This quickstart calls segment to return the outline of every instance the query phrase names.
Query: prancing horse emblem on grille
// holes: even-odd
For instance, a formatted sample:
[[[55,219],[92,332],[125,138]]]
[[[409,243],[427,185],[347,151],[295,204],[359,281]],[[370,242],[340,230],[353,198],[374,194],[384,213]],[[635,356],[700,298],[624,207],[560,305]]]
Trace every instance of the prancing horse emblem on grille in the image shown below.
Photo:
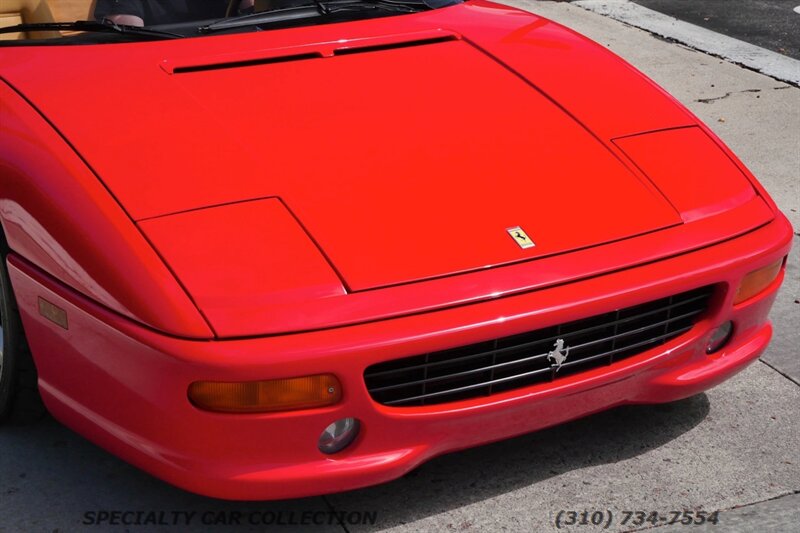
[[[562,365],[566,360],[569,354],[570,348],[568,347],[564,348],[564,339],[558,339],[555,343],[555,350],[549,352],[547,356],[547,360],[552,360],[556,369],[556,373],[560,369]]]

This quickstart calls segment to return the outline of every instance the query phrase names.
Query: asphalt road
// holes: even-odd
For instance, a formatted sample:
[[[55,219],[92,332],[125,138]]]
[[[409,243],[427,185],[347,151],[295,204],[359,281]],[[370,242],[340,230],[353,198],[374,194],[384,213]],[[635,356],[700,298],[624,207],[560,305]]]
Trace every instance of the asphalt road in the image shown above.
[[[559,510],[612,510],[618,518],[623,511],[720,511],[718,526],[679,528],[683,531],[745,532],[796,531],[800,522],[800,378],[800,303],[800,237],[796,237],[787,279],[773,312],[777,336],[762,360],[709,392],[671,405],[625,407],[537,433],[439,458],[391,484],[320,498],[260,503],[223,502],[195,496],[164,484],[113,457],[49,418],[36,425],[0,429],[0,531],[232,531],[495,531],[554,531]],[[761,180],[796,227],[800,229],[800,89],[566,3],[514,0],[510,2],[568,25],[623,56],[674,95],[714,129]],[[193,529],[178,525],[111,525],[113,511],[141,512],[142,521],[192,516]],[[328,524],[297,527],[304,513],[333,518]],[[616,523],[605,532],[642,529]],[[598,532],[600,527],[580,526],[566,531]],[[675,527],[659,525],[655,531],[672,531]]]
[[[632,0],[636,3],[654,10],[700,26],[800,60],[800,13],[793,10],[800,5],[800,0]]]

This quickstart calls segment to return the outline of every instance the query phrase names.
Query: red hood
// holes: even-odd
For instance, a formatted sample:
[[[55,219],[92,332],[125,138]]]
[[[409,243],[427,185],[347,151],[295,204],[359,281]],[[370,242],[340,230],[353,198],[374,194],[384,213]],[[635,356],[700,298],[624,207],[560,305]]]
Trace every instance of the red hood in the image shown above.
[[[142,194],[141,185],[108,181],[123,203],[137,213],[155,203],[159,213],[267,197],[279,197],[310,233],[353,291],[441,276],[608,242],[679,223],[680,218],[661,195],[622,164],[600,141],[520,78],[461,39],[385,50],[172,75],[172,87],[183,103],[179,112],[203,116],[219,137],[215,143],[192,147],[208,156],[204,178],[187,176],[183,186],[191,190],[163,196],[165,177],[154,183],[150,194]],[[518,226],[527,230],[537,246],[523,252],[504,230]],[[252,88],[254,102],[251,109],[241,109],[242,100],[228,97],[224,88]],[[228,140],[237,148],[223,149]]]
[[[681,224],[681,212],[609,141],[614,137],[693,124],[691,118],[664,95],[612,61],[611,71],[627,77],[617,98],[599,82],[598,100],[587,106],[592,87],[583,87],[583,98],[569,82],[579,68],[585,42],[564,29],[529,14],[477,4],[373,21],[235,36],[127,45],[68,47],[26,57],[27,68],[9,69],[9,82],[24,94],[66,137],[174,268],[171,243],[159,240],[172,233],[168,222],[178,213],[260,199],[278,198],[318,247],[350,292],[438,277],[590,247]],[[621,117],[609,117],[609,110],[631,85],[643,98]],[[551,68],[534,78],[531,61],[551,62],[562,57],[563,83]],[[505,230],[519,225],[537,245],[522,250]],[[202,307],[203,280],[186,286]],[[525,59],[520,50],[536,51],[536,59]],[[496,26],[484,26],[494,12]],[[229,223],[219,210],[218,224]],[[200,238],[197,247],[214,245]],[[177,248],[192,247],[185,239]]]

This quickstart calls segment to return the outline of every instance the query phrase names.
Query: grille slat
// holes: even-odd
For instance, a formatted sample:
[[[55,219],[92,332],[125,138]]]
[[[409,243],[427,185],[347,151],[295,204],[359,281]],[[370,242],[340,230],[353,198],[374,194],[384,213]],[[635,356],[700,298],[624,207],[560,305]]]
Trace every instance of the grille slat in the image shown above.
[[[697,310],[676,317],[654,323],[650,325],[641,327],[637,329],[622,333],[615,334],[606,338],[598,339],[570,347],[575,350],[610,341],[615,341],[619,339],[645,332],[647,330],[663,326],[662,330],[668,330],[670,324],[675,321],[692,317],[701,313],[703,310]]]
[[[692,329],[692,325],[667,334],[662,335],[621,348],[613,349],[603,353],[586,357],[576,361],[564,363],[561,368],[567,368],[604,357],[608,357],[626,350],[640,348],[652,343],[664,340],[668,338],[682,334]]]
[[[475,373],[484,372],[491,372],[496,369],[522,364],[547,357],[547,353],[521,359],[464,371],[434,378],[425,379],[412,382],[402,383],[371,389],[370,392],[381,392],[394,389],[422,384],[424,382],[436,382],[464,376]],[[493,373],[486,383],[488,385],[493,382]]]
[[[373,399],[382,404],[396,406],[428,405],[490,395],[538,383],[545,383],[566,375],[613,363],[664,343],[692,329],[697,318],[706,311],[713,287],[705,287],[629,308],[617,310],[585,319],[508,337],[493,339],[489,341],[372,365],[365,372],[366,385]],[[567,358],[559,367],[548,360],[548,354],[556,349],[557,340],[563,341],[564,352],[569,349]]]
[[[645,312],[640,314],[615,321],[615,325],[630,323],[655,314],[664,312],[678,306],[694,303],[703,298],[707,297],[707,295],[703,295],[662,308]],[[373,378],[382,377],[402,372],[426,368],[426,366],[436,367],[449,365],[455,362],[451,360],[430,363],[426,363],[410,367],[374,372],[369,375]],[[557,333],[548,337],[534,341],[497,350],[499,355],[517,350],[531,347],[544,342],[548,342],[552,345],[561,335]],[[572,335],[582,335],[607,328],[607,324],[601,324],[572,332]],[[461,358],[457,362],[465,362],[469,360],[486,356],[482,353],[472,355]],[[615,314],[619,313],[621,311],[616,311]]]
[[[396,384],[370,389],[371,394],[399,388],[438,382],[482,372],[492,372],[490,380],[482,384],[490,387],[493,383],[493,370],[500,368],[508,367],[547,358],[548,352],[521,359],[463,371],[433,378],[426,378],[416,381]],[[622,351],[643,346],[670,336],[688,331],[691,326],[677,332],[672,332],[638,343],[609,351],[572,362],[562,363],[562,369],[598,358],[613,355]],[[628,333],[638,333],[644,330],[660,326],[669,321],[663,322]],[[570,348],[575,350],[599,342],[598,341],[582,344]],[[621,334],[601,341],[615,340],[628,334]],[[671,320],[675,320],[686,317],[678,317]],[[698,314],[694,312],[685,316]]]
[[[387,405],[394,405],[400,403],[404,403],[416,400],[421,400],[454,393],[468,391],[477,388],[486,387],[490,383],[480,383],[453,389],[432,393],[394,401],[384,402]],[[550,372],[549,368],[532,371],[518,376],[494,380],[492,384],[496,384],[506,382],[510,380]]]

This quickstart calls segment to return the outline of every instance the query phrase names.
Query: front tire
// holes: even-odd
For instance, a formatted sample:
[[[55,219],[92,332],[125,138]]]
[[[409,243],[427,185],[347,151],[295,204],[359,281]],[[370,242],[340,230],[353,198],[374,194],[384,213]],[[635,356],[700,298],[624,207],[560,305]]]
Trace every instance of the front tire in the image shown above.
[[[0,424],[10,419],[17,422],[26,422],[41,419],[46,412],[38,392],[38,376],[24,333],[15,299],[11,287],[6,264],[7,249],[0,233]]]

